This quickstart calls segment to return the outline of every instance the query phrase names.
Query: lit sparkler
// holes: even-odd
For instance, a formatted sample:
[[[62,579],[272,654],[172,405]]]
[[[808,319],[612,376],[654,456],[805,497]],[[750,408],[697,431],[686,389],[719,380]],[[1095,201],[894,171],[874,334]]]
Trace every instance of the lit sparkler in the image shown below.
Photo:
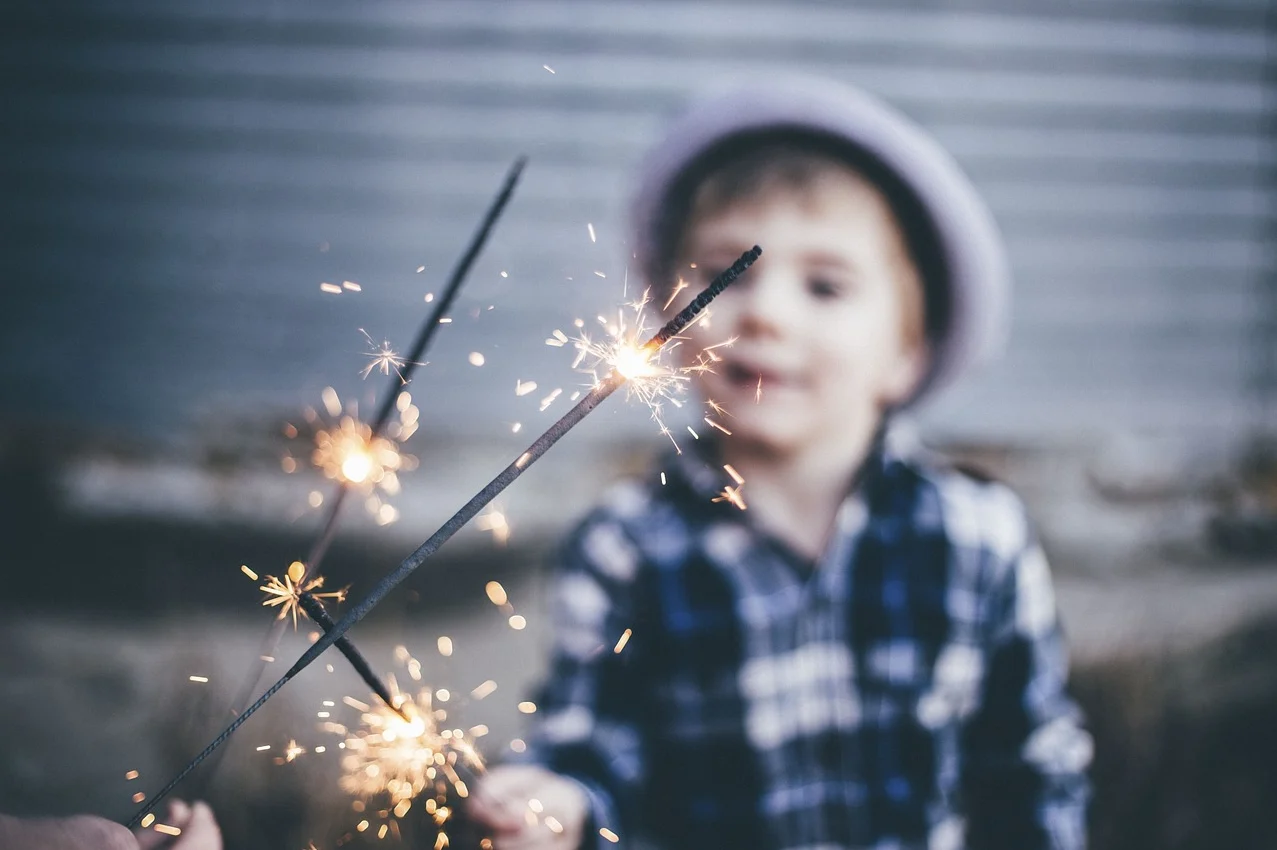
[[[413,800],[428,790],[435,794],[446,794],[450,791],[463,798],[468,796],[469,789],[458,767],[465,771],[482,771],[483,760],[473,742],[463,729],[439,728],[447,718],[447,710],[435,706],[435,692],[426,688],[412,698],[394,690],[399,713],[379,703],[362,704],[359,726],[352,730],[340,724],[328,724],[325,729],[345,736],[341,786],[346,792],[364,799],[386,794],[392,807]]]
[[[340,621],[324,627],[324,631],[278,680],[242,712],[171,780],[145,803],[128,825],[135,826],[193,770],[213,753],[253,715],[298,674],[344,637],[346,633],[463,527],[493,501],[529,467],[627,380],[627,375],[615,369],[602,379],[572,408],[535,440],[527,449],[469,500],[433,534],[391,572],[382,578],[363,600],[348,609]],[[649,339],[641,348],[649,357],[687,328],[715,298],[751,266],[763,252],[756,246],[719,275],[685,307]]]
[[[445,689],[421,689],[412,697],[401,692],[393,676],[387,678],[392,690],[389,702],[369,704],[347,696],[342,701],[359,712],[359,721],[352,727],[331,720],[320,728],[343,737],[340,788],[357,798],[356,808],[363,811],[370,802],[382,808],[381,817],[403,819],[420,797],[426,813],[439,831],[436,842],[449,842],[445,830],[454,810],[447,801],[470,795],[466,779],[483,770],[483,760],[474,743],[474,736],[487,732],[478,726],[469,733],[461,728],[447,728],[448,706],[453,696]],[[396,649],[396,656],[407,665],[413,680],[420,680],[420,665],[403,646]]]
[[[347,487],[356,487],[368,492],[379,490],[389,495],[396,495],[400,489],[398,473],[416,468],[416,458],[402,451],[400,443],[413,435],[418,428],[420,411],[412,402],[411,395],[405,392],[398,395],[395,407],[397,419],[384,428],[384,434],[377,433],[372,426],[358,419],[357,405],[351,404],[343,407],[335,390],[328,386],[322,393],[326,414],[334,421],[327,427],[316,429],[311,457],[313,465],[327,477]],[[320,417],[312,409],[306,417],[314,421]]]
[[[301,601],[304,593],[318,599],[330,599],[344,603],[347,593],[347,588],[335,591],[321,591],[325,581],[321,575],[307,578],[304,565],[299,561],[294,561],[282,578],[266,575],[266,583],[258,588],[266,594],[262,606],[279,608],[277,619],[282,620],[290,618],[296,630],[299,613],[306,613]],[[245,566],[242,570],[255,577]]]
[[[606,334],[605,338],[596,340],[583,330],[573,339],[556,329],[545,344],[560,348],[572,341],[577,353],[571,367],[592,377],[592,385],[597,386],[604,376],[614,371],[626,377],[627,396],[646,404],[661,434],[669,438],[677,450],[682,451],[663,418],[666,403],[681,409],[691,376],[710,371],[721,358],[714,350],[734,344],[735,338],[702,348],[691,365],[679,366],[674,363],[673,351],[688,339],[680,335],[672,338],[672,344],[661,348],[651,348],[644,340],[650,329],[648,309],[652,302],[649,289],[641,296],[618,309],[615,321],[601,316],[596,317]],[[681,280],[662,309],[667,309],[677,295],[688,284]],[[707,404],[713,413],[724,414],[723,407],[710,400]],[[727,428],[706,416],[708,425],[730,434]],[[701,311],[698,322],[708,316],[708,311]]]

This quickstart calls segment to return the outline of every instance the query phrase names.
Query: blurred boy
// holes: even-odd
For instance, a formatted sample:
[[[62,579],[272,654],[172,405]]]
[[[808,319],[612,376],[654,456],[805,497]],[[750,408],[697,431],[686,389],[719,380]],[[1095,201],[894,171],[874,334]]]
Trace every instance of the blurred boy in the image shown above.
[[[890,433],[894,416],[958,376],[1000,342],[1007,277],[1000,238],[983,204],[949,157],[904,118],[860,92],[809,82],[753,86],[719,94],[696,105],[649,157],[636,206],[636,256],[660,304],[686,279],[685,299],[755,242],[765,249],[761,260],[714,304],[710,329],[700,327],[681,352],[735,337],[698,389],[726,409],[731,436],[703,439],[661,465],[645,483],[621,485],[573,534],[555,588],[557,645],[534,739],[535,764],[496,768],[479,788],[471,811],[491,829],[497,849],[593,845],[645,836],[668,848],[1082,848],[1090,742],[1065,691],[1066,664],[1048,570],[1018,499],[1006,488],[954,469]],[[747,510],[715,496],[732,484],[727,464],[743,477]],[[633,635],[620,653],[612,649],[627,628]]]

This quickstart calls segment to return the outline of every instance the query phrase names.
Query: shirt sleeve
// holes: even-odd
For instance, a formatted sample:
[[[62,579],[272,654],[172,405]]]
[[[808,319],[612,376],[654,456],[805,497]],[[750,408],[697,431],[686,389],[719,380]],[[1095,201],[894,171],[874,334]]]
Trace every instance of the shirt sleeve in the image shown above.
[[[1092,757],[1092,740],[1081,724],[1081,713],[1066,691],[1067,651],[1058,618],[1050,572],[1045,555],[1032,538],[997,579],[992,595],[990,644],[982,704],[966,731],[963,785],[968,817],[967,840],[970,850],[1028,850],[1038,848],[1081,850],[1086,846],[1086,807],[1090,789],[1086,773]]]
[[[540,695],[536,722],[530,734],[529,754],[534,761],[581,784],[592,804],[583,846],[613,849],[626,841],[644,774],[641,721],[645,699],[641,670],[642,637],[634,622],[636,578],[641,556],[618,521],[602,513],[586,521],[568,540],[552,585],[551,608],[554,619],[554,645],[549,675]]]

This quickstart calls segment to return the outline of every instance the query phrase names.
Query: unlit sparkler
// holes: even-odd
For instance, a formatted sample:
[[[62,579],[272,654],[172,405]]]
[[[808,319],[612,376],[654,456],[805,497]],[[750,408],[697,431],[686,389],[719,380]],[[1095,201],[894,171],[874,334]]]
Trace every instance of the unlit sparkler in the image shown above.
[[[627,375],[614,368],[583,398],[531,444],[528,449],[476,494],[395,569],[378,583],[363,600],[348,609],[340,621],[325,631],[271,687],[241,713],[200,753],[142,807],[128,825],[134,826],[204,760],[221,746],[241,726],[299,673],[345,636],[347,631],[366,616],[388,594],[411,574],[597,406],[627,381]],[[649,358],[690,325],[714,299],[752,265],[763,252],[757,245],[719,275],[681,311],[638,349]]]

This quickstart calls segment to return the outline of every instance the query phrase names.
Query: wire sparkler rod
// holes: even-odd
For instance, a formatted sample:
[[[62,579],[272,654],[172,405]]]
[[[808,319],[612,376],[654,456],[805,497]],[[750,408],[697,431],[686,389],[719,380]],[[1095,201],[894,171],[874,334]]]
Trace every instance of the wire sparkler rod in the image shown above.
[[[420,328],[401,370],[393,380],[398,380],[401,386],[408,383],[451,307],[496,224],[511,199],[527,162],[527,156],[520,156],[511,164],[501,185],[472,236],[465,251],[455,264],[441,293]],[[350,489],[349,482],[341,478],[328,505],[321,528],[303,562],[305,572],[297,584],[304,587],[307,577],[317,572],[336,534],[337,523]],[[235,717],[243,712],[258,684],[267,662],[259,659],[274,657],[286,626],[282,619],[271,624],[263,640],[258,656],[231,705],[230,713]],[[370,688],[392,709],[399,711],[385,696],[389,692],[360,653],[343,638],[335,644]],[[370,424],[372,440],[381,436],[394,410],[398,393],[393,386],[382,400],[376,415]],[[323,626],[308,607],[307,594],[302,590],[299,601],[313,620]],[[318,600],[310,599],[318,608]]]
[[[148,800],[127,825],[133,828],[195,768],[233,735],[235,731],[289,682],[339,640],[387,595],[411,574],[597,406],[626,382],[627,377],[614,369],[602,379],[572,408],[542,434],[516,459],[467,502],[393,571],[381,579],[365,598],[347,610],[342,619],[318,638],[298,659],[283,676],[242,713],[166,785]],[[717,277],[683,309],[644,344],[643,349],[653,353],[688,327],[712,301],[758,259],[763,250],[755,245]]]

